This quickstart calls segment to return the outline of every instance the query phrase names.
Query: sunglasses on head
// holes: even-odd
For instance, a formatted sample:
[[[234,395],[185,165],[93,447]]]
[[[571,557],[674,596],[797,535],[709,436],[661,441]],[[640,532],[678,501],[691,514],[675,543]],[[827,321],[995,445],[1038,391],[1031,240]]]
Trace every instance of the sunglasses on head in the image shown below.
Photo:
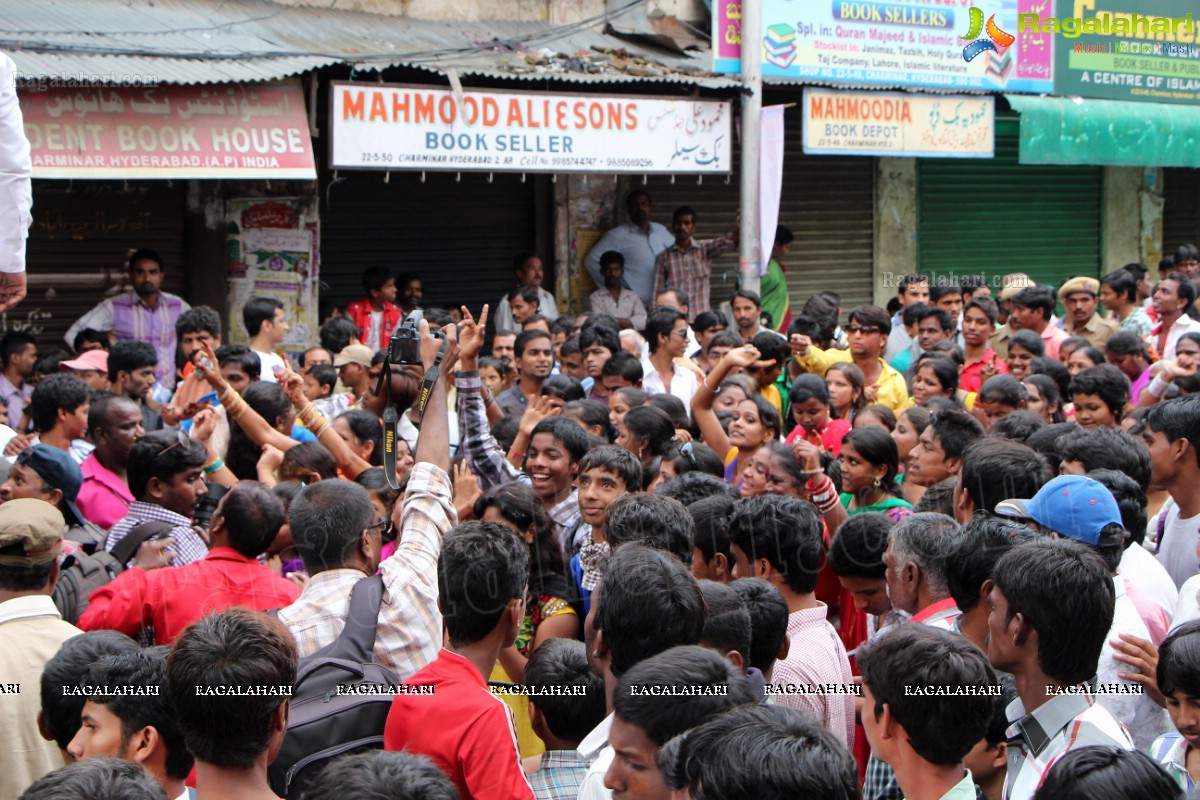
[[[188,447],[192,441],[187,434],[180,430],[176,432],[176,441],[168,445],[163,449],[154,455],[155,459],[165,454],[176,447]]]

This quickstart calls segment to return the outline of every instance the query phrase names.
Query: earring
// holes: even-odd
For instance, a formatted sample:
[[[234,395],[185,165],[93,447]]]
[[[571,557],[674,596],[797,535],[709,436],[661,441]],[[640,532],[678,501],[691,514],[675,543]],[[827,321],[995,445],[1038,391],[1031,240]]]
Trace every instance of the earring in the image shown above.
[[[881,478],[877,476],[874,481],[874,487],[878,489],[882,487],[882,482]]]

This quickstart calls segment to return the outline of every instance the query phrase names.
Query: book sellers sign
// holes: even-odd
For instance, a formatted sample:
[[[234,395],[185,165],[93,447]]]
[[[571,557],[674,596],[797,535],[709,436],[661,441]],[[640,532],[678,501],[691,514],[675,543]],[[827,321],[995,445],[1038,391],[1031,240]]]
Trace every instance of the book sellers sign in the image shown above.
[[[331,89],[332,169],[552,172],[667,173],[729,173],[732,164],[730,103],[722,101],[663,99],[649,97],[467,90],[460,93],[434,87],[333,82]]]
[[[926,157],[992,157],[994,144],[994,98],[989,96],[925,95],[889,92],[858,92],[805,88],[803,100],[803,151],[808,154]]]
[[[303,94],[295,81],[272,84],[255,84],[140,87],[96,87],[18,92],[25,128],[32,150],[33,178],[77,178],[101,179],[238,178],[316,179],[315,166]]]

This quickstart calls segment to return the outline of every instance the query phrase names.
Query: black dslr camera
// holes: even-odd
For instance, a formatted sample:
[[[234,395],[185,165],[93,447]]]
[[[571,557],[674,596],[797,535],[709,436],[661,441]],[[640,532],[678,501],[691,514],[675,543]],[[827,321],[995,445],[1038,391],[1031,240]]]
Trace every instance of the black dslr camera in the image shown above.
[[[409,320],[396,328],[389,342],[388,349],[388,360],[391,364],[400,365],[422,365],[420,354],[420,335],[416,321]]]

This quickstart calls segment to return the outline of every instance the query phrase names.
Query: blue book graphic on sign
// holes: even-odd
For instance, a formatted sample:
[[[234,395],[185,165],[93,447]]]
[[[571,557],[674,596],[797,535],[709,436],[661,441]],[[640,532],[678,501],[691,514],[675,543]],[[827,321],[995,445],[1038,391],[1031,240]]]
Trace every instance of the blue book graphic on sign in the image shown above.
[[[791,24],[780,23],[768,27],[763,42],[766,60],[777,67],[786,68],[794,61],[797,49],[795,44],[796,34],[795,28]]]

